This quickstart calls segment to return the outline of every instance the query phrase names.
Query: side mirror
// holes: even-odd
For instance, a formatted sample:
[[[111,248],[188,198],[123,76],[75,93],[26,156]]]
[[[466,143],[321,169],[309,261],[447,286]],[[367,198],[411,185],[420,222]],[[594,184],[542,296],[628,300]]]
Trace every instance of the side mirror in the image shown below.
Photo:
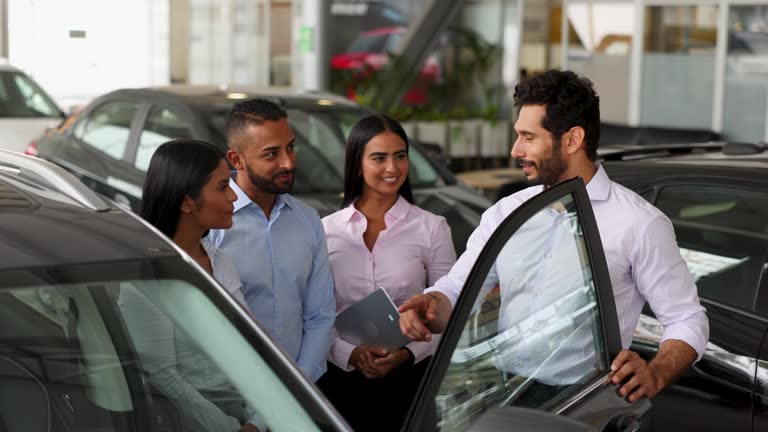
[[[507,431],[514,424],[514,431],[521,432],[599,432],[592,426],[567,417],[556,415],[552,413],[529,408],[513,407],[503,407],[491,410],[484,414],[475,422],[471,426],[469,430],[473,432],[484,432]]]

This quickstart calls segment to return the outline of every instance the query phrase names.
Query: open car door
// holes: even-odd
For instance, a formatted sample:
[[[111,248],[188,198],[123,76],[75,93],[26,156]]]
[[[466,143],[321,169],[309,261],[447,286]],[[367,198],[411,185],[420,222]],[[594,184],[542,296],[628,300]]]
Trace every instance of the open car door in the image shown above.
[[[514,430],[577,430],[558,423],[558,415],[598,431],[631,431],[640,429],[643,415],[651,408],[648,399],[631,404],[618,394],[618,387],[608,382],[610,363],[621,349],[619,325],[605,257],[588,195],[582,179],[576,178],[544,191],[520,206],[501,223],[481,252],[456,303],[452,317],[417,395],[404,427],[408,431]],[[534,424],[515,407],[523,407],[550,414]]]

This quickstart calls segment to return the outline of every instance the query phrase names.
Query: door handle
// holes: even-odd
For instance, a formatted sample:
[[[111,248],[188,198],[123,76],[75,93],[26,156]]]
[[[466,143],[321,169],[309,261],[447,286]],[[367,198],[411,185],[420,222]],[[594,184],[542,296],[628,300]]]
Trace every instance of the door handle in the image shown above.
[[[639,432],[642,422],[641,417],[634,413],[624,413],[613,418],[604,429],[605,432]]]

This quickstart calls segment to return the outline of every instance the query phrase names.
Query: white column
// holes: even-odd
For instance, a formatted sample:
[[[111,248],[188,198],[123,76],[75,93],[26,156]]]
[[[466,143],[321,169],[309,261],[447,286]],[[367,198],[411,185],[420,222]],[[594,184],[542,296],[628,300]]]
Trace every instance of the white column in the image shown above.
[[[635,0],[635,17],[630,58],[629,90],[628,105],[628,122],[630,126],[638,126],[640,123],[641,102],[642,68],[643,52],[644,46],[643,42],[644,34],[645,6],[643,0]]]
[[[294,60],[292,71],[292,81],[296,86],[308,89],[328,89],[330,59],[328,53],[328,45],[326,41],[328,16],[329,16],[329,0],[294,0],[294,17],[292,53]]]
[[[729,6],[727,0],[720,0],[718,8],[717,42],[716,43],[714,80],[712,130],[719,133],[722,132],[723,126],[724,99],[728,36]]]

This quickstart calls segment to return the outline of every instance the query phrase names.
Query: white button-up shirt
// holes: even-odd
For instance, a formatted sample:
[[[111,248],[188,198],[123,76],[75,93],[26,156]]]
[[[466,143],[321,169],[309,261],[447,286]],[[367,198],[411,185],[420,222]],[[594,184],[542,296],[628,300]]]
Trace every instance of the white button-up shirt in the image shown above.
[[[663,213],[634,192],[610,180],[602,167],[598,165],[596,174],[586,186],[600,234],[614,294],[623,348],[629,348],[643,307],[646,300],[664,327],[663,341],[669,339],[683,340],[697,351],[699,360],[705,351],[709,335],[709,326],[705,311],[700,303],[694,281],[679,251],[671,222]],[[543,186],[535,186],[516,193],[501,200],[485,212],[478,227],[469,238],[466,250],[448,274],[425,292],[438,291],[444,294],[454,305],[479,254],[492,234],[506,217],[527,200],[543,191]]]

